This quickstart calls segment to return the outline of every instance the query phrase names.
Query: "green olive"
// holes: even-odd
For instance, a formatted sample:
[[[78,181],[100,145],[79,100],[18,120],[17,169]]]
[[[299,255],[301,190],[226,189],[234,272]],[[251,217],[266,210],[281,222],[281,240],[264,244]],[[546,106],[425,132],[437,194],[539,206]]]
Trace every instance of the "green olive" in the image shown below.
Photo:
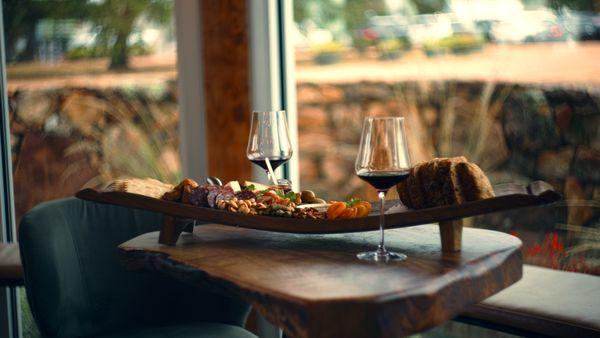
[[[307,203],[312,203],[316,197],[314,192],[310,190],[305,190],[301,192],[301,196],[302,202]]]
[[[319,204],[325,204],[326,202],[326,201],[320,198],[317,198],[313,199],[312,203]]]

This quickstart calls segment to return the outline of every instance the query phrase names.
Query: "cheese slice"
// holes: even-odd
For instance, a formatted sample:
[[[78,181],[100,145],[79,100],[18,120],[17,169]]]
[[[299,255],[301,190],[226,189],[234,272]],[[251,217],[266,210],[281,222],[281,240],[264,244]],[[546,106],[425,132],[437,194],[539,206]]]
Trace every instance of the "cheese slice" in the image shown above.
[[[241,187],[238,181],[231,181],[224,185],[232,188],[234,193],[241,191]]]

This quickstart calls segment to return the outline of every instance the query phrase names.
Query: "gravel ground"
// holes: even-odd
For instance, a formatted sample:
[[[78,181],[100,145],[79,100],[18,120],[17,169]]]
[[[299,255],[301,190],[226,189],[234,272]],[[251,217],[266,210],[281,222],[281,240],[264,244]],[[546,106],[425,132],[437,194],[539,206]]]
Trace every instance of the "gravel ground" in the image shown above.
[[[487,45],[483,50],[464,55],[449,55],[433,57],[426,57],[421,50],[413,50],[396,60],[380,61],[373,57],[362,59],[354,57],[336,64],[323,66],[305,62],[298,63],[295,76],[298,82],[335,83],[345,83],[361,81],[383,81],[396,82],[410,80],[469,80],[523,83],[532,83],[569,86],[600,86],[600,42],[591,42],[581,43],[567,42],[519,45]],[[125,72],[106,72],[107,60],[92,60],[68,62],[61,62],[53,65],[34,63],[12,65],[8,67],[8,90],[19,88],[35,89],[68,86],[109,87],[117,84],[131,86],[153,83],[158,83],[176,78],[175,55],[136,57],[132,59],[132,70]]]

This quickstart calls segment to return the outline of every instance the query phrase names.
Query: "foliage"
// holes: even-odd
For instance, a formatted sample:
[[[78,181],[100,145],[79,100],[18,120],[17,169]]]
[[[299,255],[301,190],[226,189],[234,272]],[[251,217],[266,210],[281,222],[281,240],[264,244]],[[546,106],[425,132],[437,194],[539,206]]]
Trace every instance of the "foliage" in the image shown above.
[[[176,112],[176,104],[166,97],[162,88],[156,88],[156,93],[138,88],[129,89],[124,88],[107,91],[95,91],[88,93],[94,95],[95,99],[87,104],[84,100],[82,106],[95,105],[103,102],[112,109],[106,112],[109,123],[100,128],[93,128],[92,132],[69,146],[65,152],[65,160],[70,163],[63,175],[67,179],[71,173],[75,173],[90,165],[99,173],[88,184],[92,186],[103,186],[115,178],[124,177],[150,177],[165,182],[177,182],[181,180],[181,172],[179,167],[178,146],[178,116]],[[81,156],[85,157],[84,161],[72,161]]]
[[[408,39],[404,37],[399,39],[384,39],[378,42],[377,45],[378,50],[381,52],[404,51],[410,49],[411,45]]]
[[[45,1],[27,0],[2,0],[3,17],[6,42],[6,52],[8,61],[21,61],[32,60],[35,54],[36,43],[35,34],[35,30],[38,23],[43,19],[52,19],[56,20],[65,19],[76,19],[89,16],[90,12],[85,0],[69,0],[59,1],[49,0]],[[16,42],[20,39],[25,39],[26,46],[24,51],[17,55],[16,50]],[[60,5],[56,4],[60,1]]]
[[[430,41],[423,44],[424,51],[429,55],[433,55],[447,52],[458,53],[465,53],[479,49],[483,46],[484,42],[482,38],[476,35],[467,33],[463,33],[461,34],[456,34],[434,41]]]
[[[297,22],[302,25],[309,20],[313,21],[319,28],[325,28],[340,18],[342,9],[337,0],[302,0],[300,1],[293,1],[294,19]]]
[[[328,42],[330,43],[326,43],[313,46],[312,49],[314,54],[327,54],[342,53],[345,49],[345,48],[341,43],[335,42]]]
[[[38,23],[43,19],[74,19],[84,22],[91,22],[100,32],[91,51],[79,49],[73,52],[77,56],[89,54],[93,57],[106,51],[110,58],[110,69],[117,69],[127,68],[129,53],[135,51],[142,53],[140,46],[128,46],[128,40],[135,28],[136,23],[142,18],[148,21],[163,25],[169,22],[172,12],[172,0],[106,0],[102,1],[80,0],[46,0],[42,1],[30,0],[3,0],[3,10],[6,36],[7,40],[7,51],[9,61],[32,60],[35,54],[36,44],[35,30]],[[16,42],[22,38],[26,40],[25,52],[20,55],[15,55]]]
[[[423,14],[430,14],[443,11],[445,6],[446,0],[411,0],[411,1],[417,9],[418,13]]]
[[[346,28],[351,33],[353,46],[361,50],[365,48],[367,44],[364,38],[358,34],[359,30],[368,27],[368,22],[367,13],[370,12],[379,15],[387,15],[389,12],[385,0],[346,0],[343,15]]]
[[[548,2],[548,6],[556,10],[560,10],[564,7],[566,7],[573,10],[594,12],[599,13],[600,11],[600,0],[550,0]]]
[[[440,44],[442,48],[446,49],[454,53],[458,53],[473,50],[480,48],[483,44],[483,40],[479,36],[472,34],[455,34],[440,40]]]
[[[171,1],[167,0],[104,0],[106,1],[90,3],[93,15],[89,18],[100,30],[98,41],[99,45],[110,46],[110,69],[119,69],[128,68],[128,47],[127,42],[135,27],[136,21],[143,16],[147,20],[160,24],[166,24],[171,16]]]
[[[105,57],[110,55],[110,50],[106,46],[98,45],[91,46],[79,46],[68,50],[65,56],[68,59],[72,60],[85,59]],[[148,55],[152,53],[152,49],[148,46],[142,42],[139,42],[127,47],[127,54],[131,56],[140,55]]]

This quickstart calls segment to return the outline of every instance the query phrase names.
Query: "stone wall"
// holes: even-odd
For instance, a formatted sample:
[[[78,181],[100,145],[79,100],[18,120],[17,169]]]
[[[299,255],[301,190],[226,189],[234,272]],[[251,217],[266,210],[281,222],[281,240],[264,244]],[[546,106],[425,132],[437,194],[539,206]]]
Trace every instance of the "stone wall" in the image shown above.
[[[492,83],[462,82],[425,82],[393,83],[365,82],[342,84],[326,84],[304,83],[298,85],[298,115],[301,186],[311,188],[326,199],[346,199],[352,196],[375,199],[374,191],[354,175],[354,164],[364,116],[392,115],[405,117],[410,151],[413,163],[437,157],[464,155],[484,169],[493,184],[509,182],[527,183],[534,180],[548,181],[568,200],[552,205],[492,214],[466,220],[467,225],[494,229],[518,235],[524,241],[524,255],[527,262],[552,268],[600,274],[600,250],[597,239],[597,230],[600,226],[600,87],[572,89]]]
[[[600,200],[600,102],[600,88],[575,90],[487,83],[440,82],[387,84],[369,82],[345,84],[319,84],[303,83],[298,85],[298,112],[302,185],[313,187],[327,198],[338,198],[363,193],[364,184],[354,177],[353,167],[364,116],[392,115],[405,117],[412,161],[417,162],[435,157],[464,155],[481,166],[489,175],[494,184],[512,181],[523,182],[540,179],[551,183],[569,199]]]
[[[180,162],[178,148],[178,123],[177,96],[175,82],[168,82],[161,85],[146,87],[101,89],[77,88],[60,88],[44,90],[16,90],[9,93],[10,122],[14,179],[16,218],[40,202],[72,195],[84,186],[101,186],[110,180],[122,176],[153,177],[171,182],[180,179]]]

